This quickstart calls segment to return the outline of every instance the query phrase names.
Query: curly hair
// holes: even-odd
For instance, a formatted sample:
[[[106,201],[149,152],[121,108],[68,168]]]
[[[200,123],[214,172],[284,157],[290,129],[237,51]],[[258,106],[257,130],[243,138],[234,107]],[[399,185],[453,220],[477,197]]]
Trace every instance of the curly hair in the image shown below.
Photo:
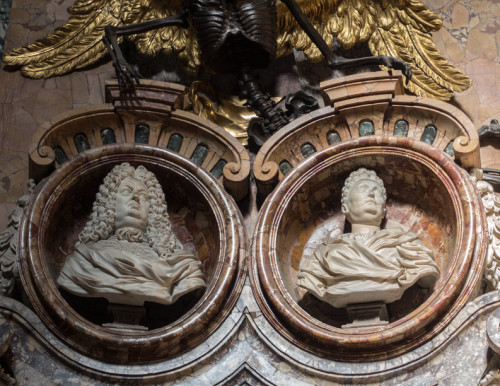
[[[387,198],[386,190],[383,181],[377,175],[374,170],[369,170],[365,168],[359,168],[359,169],[351,173],[346,180],[342,189],[341,203],[342,205],[346,204],[349,195],[352,188],[358,181],[362,179],[366,179],[371,180],[379,184],[381,188],[383,196],[385,202]]]
[[[90,241],[106,240],[115,231],[115,218],[116,198],[118,189],[122,181],[128,177],[132,177],[144,183],[148,191],[149,207],[148,221],[146,235],[149,245],[161,256],[166,257],[170,255],[177,249],[183,248],[173,232],[167,211],[167,206],[162,188],[154,174],[141,165],[135,168],[128,163],[123,163],[116,166],[107,174],[96,195],[90,220],[86,224],[79,236],[79,242],[84,243]]]

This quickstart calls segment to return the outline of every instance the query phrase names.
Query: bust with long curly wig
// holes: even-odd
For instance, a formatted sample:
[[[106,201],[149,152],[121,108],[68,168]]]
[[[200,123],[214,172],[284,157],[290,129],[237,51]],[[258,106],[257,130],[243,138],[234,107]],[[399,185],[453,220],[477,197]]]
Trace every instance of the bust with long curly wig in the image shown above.
[[[148,219],[146,237],[151,247],[160,255],[167,255],[173,253],[174,250],[181,248],[180,244],[172,230],[167,210],[167,206],[162,188],[154,174],[141,165],[136,168],[127,163],[123,163],[114,167],[106,176],[97,193],[90,219],[79,236],[79,241],[85,243],[89,241],[95,241],[107,239],[115,230],[115,213],[117,192],[120,185],[127,177],[131,177],[143,182],[147,189],[149,202],[150,202]]]
[[[140,305],[145,301],[152,301],[164,304],[171,304],[184,294],[197,288],[206,287],[205,279],[199,259],[191,252],[183,249],[181,244],[173,232],[162,187],[153,173],[149,171],[143,166],[134,167],[127,163],[123,163],[114,167],[106,176],[99,188],[90,218],[79,236],[75,251],[66,260],[57,281],[62,288],[76,295],[87,297],[103,297],[114,303]]]

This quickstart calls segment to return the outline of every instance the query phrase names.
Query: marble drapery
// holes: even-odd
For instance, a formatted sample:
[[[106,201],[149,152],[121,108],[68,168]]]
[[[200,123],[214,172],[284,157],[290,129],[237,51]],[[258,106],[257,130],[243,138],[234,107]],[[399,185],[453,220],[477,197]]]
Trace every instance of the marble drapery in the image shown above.
[[[344,307],[348,304],[377,301],[389,303],[399,299],[407,288],[417,283],[425,287],[431,287],[439,276],[439,269],[433,258],[432,251],[421,242],[416,234],[398,229],[385,229],[363,234],[345,234],[333,239],[326,239],[316,249],[310,258],[303,262],[298,277],[298,285],[312,293],[318,298],[327,302],[335,307]]]

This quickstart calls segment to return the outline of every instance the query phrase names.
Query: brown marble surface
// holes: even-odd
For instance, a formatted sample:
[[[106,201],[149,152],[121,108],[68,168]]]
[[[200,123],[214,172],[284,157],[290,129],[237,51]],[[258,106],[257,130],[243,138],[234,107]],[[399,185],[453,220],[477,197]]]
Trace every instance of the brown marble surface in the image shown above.
[[[143,365],[113,365],[84,356],[61,343],[32,311],[17,301],[4,297],[0,298],[0,313],[3,314],[12,337],[9,347],[9,362],[3,361],[4,370],[15,377],[19,385],[59,384],[70,385],[103,385],[112,383],[131,384],[213,385],[217,384],[240,385],[244,381],[252,385],[277,385],[290,384],[292,379],[294,385],[346,385],[350,384],[397,385],[477,385],[488,373],[487,367],[495,363],[495,358],[488,354],[489,349],[487,335],[491,325],[498,322],[498,314],[490,315],[500,304],[499,293],[490,293],[476,299],[465,307],[450,325],[433,339],[412,351],[392,359],[371,362],[351,363],[329,360],[305,351],[287,341],[264,317],[253,295],[248,280],[234,308],[222,326],[204,342],[188,352],[166,361]]]
[[[7,318],[15,336],[11,346],[12,357],[11,369],[20,384],[68,384],[106,384],[128,378],[127,383],[136,384],[142,381],[152,383],[200,384],[233,383],[243,380],[255,383],[285,384],[293,379],[299,384],[325,384],[358,382],[393,385],[405,383],[422,385],[447,384],[477,384],[486,368],[489,358],[486,334],[486,323],[489,313],[500,304],[499,294],[491,293],[473,301],[437,336],[413,351],[391,360],[349,365],[342,362],[326,361],[291,344],[264,317],[247,282],[242,295],[222,326],[209,339],[185,354],[170,360],[145,366],[124,366],[110,365],[81,355],[61,343],[29,309],[9,299],[0,298],[0,310]],[[61,77],[44,80],[25,79],[17,72],[0,69],[0,231],[4,229],[8,214],[21,194],[27,193],[29,143],[37,128],[51,118],[70,109],[104,102],[104,82],[115,77],[111,63],[107,62],[86,70]],[[463,0],[424,0],[425,4],[442,17],[445,27],[433,36],[440,51],[472,78],[474,84],[472,88],[454,97],[451,103],[463,110],[477,128],[493,119],[500,119],[500,66],[499,62],[500,28],[497,21],[500,14],[500,4],[495,1]],[[14,0],[6,40],[6,51],[45,36],[67,19],[66,9],[73,0]],[[239,205],[246,216],[247,229],[253,230],[259,203],[252,185],[252,195]]]
[[[20,274],[24,289],[30,302],[40,317],[53,333],[68,345],[90,357],[108,362],[121,363],[147,363],[171,357],[198,345],[223,323],[228,314],[232,309],[242,287],[245,274],[246,240],[241,217],[234,202],[217,182],[206,172],[193,163],[173,153],[144,145],[121,144],[87,151],[66,162],[36,189],[21,226],[19,249],[20,263]],[[102,180],[112,167],[123,162],[128,162],[135,166],[142,165],[155,174],[165,193],[171,214],[183,215],[199,257],[203,264],[208,287],[190,302],[178,301],[173,306],[186,303],[183,309],[170,308],[162,318],[173,319],[160,324],[153,322],[151,328],[134,332],[112,330],[100,322],[91,321],[78,311],[71,299],[66,298],[55,282],[59,271],[67,256],[73,252],[76,238],[85,222]],[[180,234],[188,231],[185,226],[174,222],[174,230]],[[172,313],[178,313],[177,318],[170,318]]]
[[[19,72],[10,72],[2,68],[0,74],[0,166],[2,172],[12,164],[11,160],[17,157],[21,161],[15,163],[16,183],[9,183],[3,178],[0,182],[0,229],[4,229],[8,212],[13,208],[20,191],[27,193],[22,176],[27,180],[27,153],[30,139],[35,130],[48,119],[69,109],[91,104],[103,103],[104,99],[104,82],[115,77],[111,63],[106,62],[87,70],[60,77],[44,80],[35,80],[23,78]],[[476,128],[489,123],[491,119],[500,119],[500,69],[498,48],[500,36],[497,20],[500,13],[500,5],[493,1],[466,0],[462,1],[426,0],[425,4],[443,19],[444,28],[433,35],[438,48],[453,63],[464,70],[473,80],[473,87],[463,93],[456,95],[451,102],[464,111],[472,121]],[[55,28],[63,23],[68,17],[66,9],[73,1],[39,0],[35,1],[13,0],[6,40],[5,50],[7,51],[45,36]]]
[[[253,238],[250,260],[256,295],[264,313],[272,325],[283,333],[294,344],[330,357],[353,361],[370,361],[395,356],[415,348],[438,334],[476,294],[481,282],[486,248],[484,233],[485,220],[479,198],[470,180],[450,158],[431,146],[407,138],[368,136],[346,143],[342,143],[312,155],[285,178],[267,198],[260,212]],[[398,223],[419,235],[422,241],[436,253],[435,257],[441,268],[440,278],[430,294],[412,293],[400,303],[391,304],[392,317],[388,326],[349,330],[339,328],[345,321],[342,315],[311,301],[306,301],[303,293],[297,289],[295,277],[305,250],[304,246],[310,239],[313,230],[322,228],[330,220],[337,221],[336,227],[342,227],[343,219],[338,215],[341,184],[350,172],[360,167],[372,168],[384,181],[389,197],[396,205],[389,205],[387,222]],[[404,206],[411,211],[399,211]]]

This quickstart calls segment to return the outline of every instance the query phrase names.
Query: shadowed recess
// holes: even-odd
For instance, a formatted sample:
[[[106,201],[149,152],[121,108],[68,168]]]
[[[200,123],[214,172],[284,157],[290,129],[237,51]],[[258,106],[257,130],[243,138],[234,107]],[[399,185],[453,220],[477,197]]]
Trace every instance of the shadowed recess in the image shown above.
[[[192,161],[199,165],[202,165],[208,153],[208,148],[204,145],[198,145],[195,149],[191,157]]]
[[[436,137],[437,131],[436,127],[432,125],[427,125],[420,139],[421,141],[426,143],[428,144],[432,144],[434,141]]]
[[[172,134],[169,139],[167,146],[167,149],[175,152],[179,152],[181,148],[183,142],[183,138],[181,135],[177,134]]]
[[[140,124],[136,126],[135,135],[135,143],[140,143],[147,144],[149,141],[150,129],[148,125],[142,124]]]
[[[106,128],[101,131],[101,137],[104,145],[115,143],[116,143],[116,138],[114,132],[111,128]]]
[[[409,129],[408,124],[408,122],[404,120],[399,120],[395,123],[394,130],[394,134],[395,136],[399,136],[406,137],[408,134]]]
[[[374,127],[372,122],[370,121],[364,121],[360,123],[359,128],[359,136],[365,136],[374,135]]]

